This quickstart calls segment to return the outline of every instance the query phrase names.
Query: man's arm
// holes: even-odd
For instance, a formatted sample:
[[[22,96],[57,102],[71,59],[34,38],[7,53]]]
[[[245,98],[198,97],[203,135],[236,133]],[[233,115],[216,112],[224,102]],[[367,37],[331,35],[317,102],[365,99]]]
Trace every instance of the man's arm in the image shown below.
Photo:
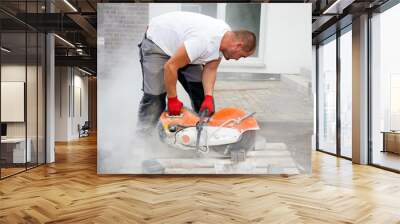
[[[212,96],[216,79],[217,69],[221,61],[221,58],[217,59],[219,60],[216,60],[209,62],[204,66],[203,71],[202,84],[203,82],[204,95],[208,95]]]
[[[168,97],[176,97],[176,86],[178,77],[177,71],[181,68],[185,66],[190,63],[190,60],[187,53],[185,48],[183,44],[182,46],[178,48],[175,54],[165,63],[164,68],[164,81],[166,90]]]

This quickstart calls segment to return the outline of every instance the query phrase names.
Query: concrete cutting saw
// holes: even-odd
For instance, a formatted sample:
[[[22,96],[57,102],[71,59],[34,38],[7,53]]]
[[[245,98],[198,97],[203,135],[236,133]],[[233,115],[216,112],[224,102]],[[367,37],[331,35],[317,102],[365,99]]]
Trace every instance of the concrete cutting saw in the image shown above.
[[[186,150],[191,150],[205,154],[210,153],[211,149],[221,155],[230,157],[233,162],[240,162],[245,160],[247,152],[254,149],[256,135],[256,131],[260,129],[256,119],[252,116],[256,113],[249,113],[237,108],[224,108],[214,113],[211,117],[207,117],[208,111],[197,114],[189,109],[183,108],[180,115],[176,116],[170,116],[167,112],[163,112],[160,117],[158,126],[157,128],[161,141],[175,148]]]

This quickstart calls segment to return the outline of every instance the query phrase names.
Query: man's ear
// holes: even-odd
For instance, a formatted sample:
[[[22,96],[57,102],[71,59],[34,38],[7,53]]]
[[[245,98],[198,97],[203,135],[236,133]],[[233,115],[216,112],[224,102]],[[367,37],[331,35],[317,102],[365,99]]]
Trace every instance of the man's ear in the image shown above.
[[[236,48],[238,49],[242,49],[243,46],[243,42],[240,41],[236,43]]]

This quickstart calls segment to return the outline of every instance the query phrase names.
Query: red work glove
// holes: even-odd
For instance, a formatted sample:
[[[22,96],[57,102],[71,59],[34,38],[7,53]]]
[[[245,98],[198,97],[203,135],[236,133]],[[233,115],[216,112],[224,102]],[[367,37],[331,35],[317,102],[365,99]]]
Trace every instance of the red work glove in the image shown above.
[[[211,116],[214,112],[214,103],[213,96],[209,95],[206,95],[202,104],[200,108],[199,112],[201,112],[206,109],[208,109],[208,115],[206,116]]]
[[[175,116],[180,115],[181,107],[182,109],[183,103],[181,101],[180,102],[176,96],[174,97],[168,97],[168,114],[172,116]]]

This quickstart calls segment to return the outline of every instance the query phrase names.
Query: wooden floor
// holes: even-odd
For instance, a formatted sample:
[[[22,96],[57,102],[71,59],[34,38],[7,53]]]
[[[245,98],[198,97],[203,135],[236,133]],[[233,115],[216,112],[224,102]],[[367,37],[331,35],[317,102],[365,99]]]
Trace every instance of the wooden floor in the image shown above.
[[[3,168],[5,167],[1,168],[1,176],[2,178],[5,177],[21,172],[25,171],[26,170],[25,167],[21,168]]]
[[[396,170],[400,170],[400,155],[398,154],[393,153],[389,152],[383,152],[376,150],[373,155],[373,160],[374,164],[380,165],[382,166],[391,168]]]
[[[174,223],[374,223],[400,223],[400,175],[368,166],[353,165],[348,161],[317,152],[313,154],[313,175],[277,176],[146,176],[113,175],[101,176],[96,174],[96,139],[92,137],[83,140],[64,144],[57,144],[56,163],[40,167],[0,181],[0,223]]]

